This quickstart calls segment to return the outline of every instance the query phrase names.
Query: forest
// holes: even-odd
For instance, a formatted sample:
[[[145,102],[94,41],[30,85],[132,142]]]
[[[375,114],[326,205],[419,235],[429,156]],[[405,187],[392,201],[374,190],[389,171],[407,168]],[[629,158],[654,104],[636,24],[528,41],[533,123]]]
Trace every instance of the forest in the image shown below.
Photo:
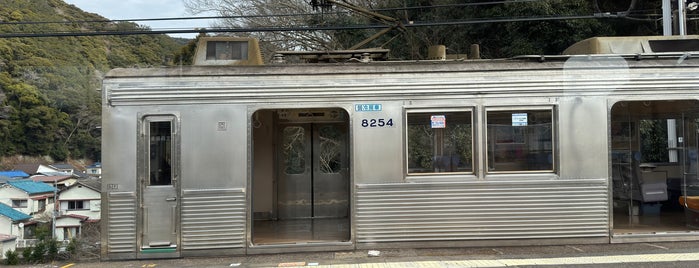
[[[255,0],[183,0],[189,12],[194,15],[204,11],[214,11],[221,17],[212,27],[249,29],[242,35],[260,38],[267,57],[277,50],[324,50],[347,49],[373,35],[383,27],[396,26],[363,47],[388,47],[392,59],[414,60],[425,59],[429,45],[445,44],[448,53],[467,54],[471,44],[480,44],[482,58],[504,58],[519,55],[558,54],[569,45],[586,38],[599,36],[662,35],[661,1],[628,0],[624,1],[598,0],[522,0],[516,1],[464,0],[338,0],[395,19],[390,21],[378,20],[322,0],[299,0],[277,1]],[[121,67],[171,66],[190,63],[195,41],[178,39],[161,34],[144,35],[118,35],[0,38],[0,157],[17,155],[47,156],[56,161],[71,159],[100,160],[100,80],[109,69]],[[37,33],[150,30],[134,22],[110,21],[97,14],[87,13],[60,0],[5,0],[0,7],[0,33]],[[696,34],[699,28],[694,11],[689,11],[687,33]],[[308,31],[303,28],[320,26],[334,30]],[[284,31],[257,31],[266,27],[283,27]]]
[[[56,161],[63,161],[67,159],[88,159],[96,161],[100,160],[100,134],[101,114],[100,97],[101,77],[111,68],[122,67],[170,65],[174,63],[173,57],[182,46],[182,42],[163,35],[135,35],[131,36],[84,36],[21,38],[0,38],[0,156],[24,155],[29,156],[49,156]],[[98,15],[84,12],[59,0],[6,0],[0,8],[0,33],[34,33],[110,29],[137,29],[143,27],[131,22],[67,23],[77,21],[107,21]],[[35,24],[25,22],[52,22]]]

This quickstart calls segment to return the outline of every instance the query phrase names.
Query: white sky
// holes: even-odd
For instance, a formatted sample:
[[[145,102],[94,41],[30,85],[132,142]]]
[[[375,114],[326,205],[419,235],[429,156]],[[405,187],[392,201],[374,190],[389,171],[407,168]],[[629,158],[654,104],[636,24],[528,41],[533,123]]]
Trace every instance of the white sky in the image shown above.
[[[187,13],[182,0],[64,0],[64,2],[74,5],[84,11],[98,14],[106,18],[114,20],[125,19],[140,19],[163,18],[212,16],[208,14],[202,14],[192,15]],[[148,26],[154,30],[164,30],[170,28],[184,28],[188,29],[209,27],[211,22],[208,20],[185,20],[169,21],[135,21],[135,23]],[[189,38],[193,38],[198,34],[195,33],[191,34],[170,34],[170,36]]]

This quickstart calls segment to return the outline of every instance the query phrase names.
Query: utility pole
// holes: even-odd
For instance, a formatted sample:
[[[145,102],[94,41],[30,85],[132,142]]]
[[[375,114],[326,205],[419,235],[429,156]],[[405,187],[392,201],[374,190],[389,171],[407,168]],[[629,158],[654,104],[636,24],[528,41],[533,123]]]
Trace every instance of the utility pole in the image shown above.
[[[696,1],[690,1],[689,5],[686,0],[677,0],[677,28],[678,30],[676,34],[682,36],[686,35],[686,17],[687,9],[691,11],[696,10],[699,5]],[[673,35],[673,24],[674,26],[673,17],[674,17],[673,13],[671,0],[662,0],[662,7],[663,35],[668,36]]]
[[[665,36],[669,36],[673,35],[673,29],[672,25],[673,25],[672,13],[671,0],[662,0],[663,28],[663,35]]]
[[[678,0],[678,23],[679,35],[681,36],[685,36],[686,34],[686,0]]]
[[[53,197],[54,201],[52,213],[52,238],[55,239],[56,237],[56,216],[57,210],[56,206],[58,202],[57,197],[57,178],[54,178],[54,195]]]

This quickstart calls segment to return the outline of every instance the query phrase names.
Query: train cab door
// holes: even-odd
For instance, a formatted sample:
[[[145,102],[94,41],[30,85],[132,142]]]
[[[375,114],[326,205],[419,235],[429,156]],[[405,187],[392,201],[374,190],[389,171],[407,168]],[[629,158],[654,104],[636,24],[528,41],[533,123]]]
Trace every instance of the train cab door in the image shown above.
[[[140,211],[140,228],[139,235],[140,257],[145,258],[158,257],[179,257],[179,214],[178,177],[177,128],[175,116],[149,116],[142,119],[141,132],[141,142],[143,150],[139,159]]]

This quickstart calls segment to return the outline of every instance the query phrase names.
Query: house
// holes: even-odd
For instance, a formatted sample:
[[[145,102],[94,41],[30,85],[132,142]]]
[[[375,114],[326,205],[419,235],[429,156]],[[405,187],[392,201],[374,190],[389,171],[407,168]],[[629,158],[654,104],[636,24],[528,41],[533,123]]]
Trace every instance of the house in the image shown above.
[[[28,178],[29,176],[30,175],[24,172],[25,171],[17,170],[12,170],[8,171],[0,171],[0,177],[7,177],[11,179],[15,179]]]
[[[53,172],[60,172],[60,170],[51,167],[46,165],[40,164],[18,164],[13,167],[14,170],[20,170],[30,175],[43,174]]]
[[[31,180],[37,182],[42,182],[52,186],[57,187],[60,192],[76,182],[78,178],[74,175],[67,175],[62,175],[35,175],[30,177]]]
[[[40,172],[41,174],[49,176],[66,175],[73,175],[78,178],[87,178],[89,177],[87,173],[79,168],[67,163],[56,163],[48,166],[54,168],[59,171],[58,173],[54,172]]]
[[[97,179],[84,179],[82,180],[78,180],[75,184],[71,185],[58,196],[59,207],[61,215],[77,215],[85,217],[91,221],[96,221],[101,219],[101,180]]]
[[[102,167],[101,166],[101,162],[96,162],[86,167],[86,173],[91,176],[101,178],[101,171]]]
[[[4,234],[0,234],[0,252],[3,252],[3,254],[0,254],[0,260],[1,260],[5,258],[5,253],[9,251],[13,251],[13,253],[16,249],[16,243],[17,237],[13,235]]]
[[[5,235],[15,237],[23,237],[23,227],[24,223],[30,220],[31,216],[14,209],[6,204],[0,203],[0,236]]]
[[[68,214],[56,217],[55,232],[55,236],[57,240],[61,240],[66,241],[78,236],[81,232],[82,223],[86,221],[88,217],[78,215]]]
[[[52,168],[53,168],[59,171],[59,172],[63,172],[71,174],[73,174],[77,171],[79,171],[77,168],[70,164],[66,163],[55,163],[48,166]]]
[[[11,170],[9,171],[0,171],[0,185],[1,185],[11,180],[21,179],[28,178],[29,176],[30,175],[22,171],[16,170]]]
[[[32,181],[33,180],[10,180],[5,184],[0,186],[0,203],[3,203],[25,214],[32,215],[44,212],[47,206],[54,203],[53,200],[54,195],[57,191],[57,189],[45,183]]]

